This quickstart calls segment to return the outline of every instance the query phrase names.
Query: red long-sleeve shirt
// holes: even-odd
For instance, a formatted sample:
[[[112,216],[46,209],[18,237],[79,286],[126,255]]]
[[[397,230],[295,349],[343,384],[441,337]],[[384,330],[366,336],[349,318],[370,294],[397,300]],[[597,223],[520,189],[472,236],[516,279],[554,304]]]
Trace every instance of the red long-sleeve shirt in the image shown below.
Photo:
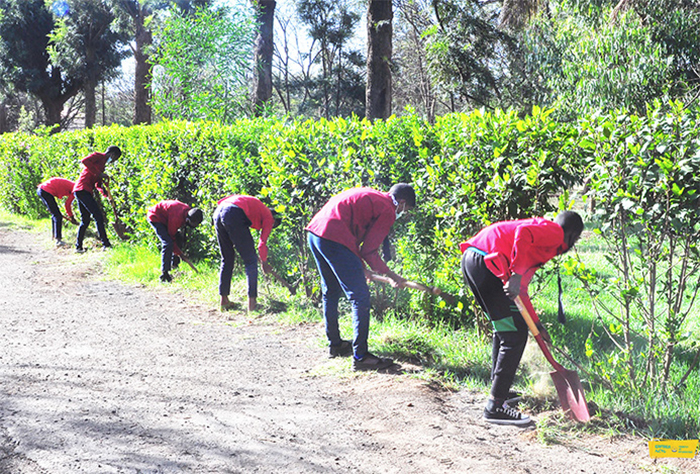
[[[64,178],[54,177],[40,184],[38,187],[52,195],[56,198],[60,198],[67,197],[64,207],[69,218],[74,219],[74,217],[71,206],[74,199],[73,190],[74,186],[74,182]]]
[[[475,236],[459,245],[463,253],[470,247],[474,247],[486,253],[486,257],[493,265],[486,264],[495,275],[505,281],[514,273],[522,275],[521,286],[521,299],[532,314],[536,314],[533,307],[528,294],[528,286],[536,270],[554,257],[563,253],[567,248],[564,238],[564,232],[560,225],[543,218],[538,217],[527,219],[498,222],[483,229]]]
[[[100,177],[100,174],[104,173],[106,164],[108,157],[104,153],[94,152],[81,160],[83,167],[80,176],[73,189],[73,193],[81,190],[91,192],[96,188],[106,197],[106,193],[102,187],[102,181]]]
[[[192,209],[188,205],[176,200],[165,200],[158,203],[147,210],[147,219],[151,222],[163,224],[167,226],[170,237],[174,239],[177,231],[185,225],[188,213]],[[172,251],[177,255],[182,256],[182,251],[175,242]]]
[[[249,220],[253,229],[261,231],[258,246],[259,257],[263,262],[268,260],[268,252],[267,241],[274,225],[274,219],[269,208],[263,204],[260,200],[252,196],[242,195],[233,195],[220,199],[217,204],[224,203],[234,205],[242,209]]]
[[[345,246],[367,262],[371,269],[380,273],[386,273],[390,270],[379,254],[379,248],[389,232],[396,219],[396,206],[392,198],[388,193],[380,192],[370,188],[354,188],[343,192],[331,198],[313,218],[305,230],[318,236],[341,244]]]

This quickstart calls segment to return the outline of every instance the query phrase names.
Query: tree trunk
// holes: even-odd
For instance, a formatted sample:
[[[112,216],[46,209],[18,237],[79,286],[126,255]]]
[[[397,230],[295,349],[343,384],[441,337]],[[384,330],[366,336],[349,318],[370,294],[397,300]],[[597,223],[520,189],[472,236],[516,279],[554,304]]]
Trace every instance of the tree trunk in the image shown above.
[[[4,99],[0,105],[0,134],[9,132],[8,116],[7,109],[7,99]]]
[[[150,124],[152,119],[152,112],[150,103],[151,81],[150,68],[147,61],[149,56],[145,53],[145,49],[152,43],[152,33],[144,25],[144,15],[140,15],[135,18],[136,26],[135,44],[134,57],[136,62],[135,67],[135,109],[134,124]]]
[[[57,133],[61,127],[61,115],[65,101],[63,99],[47,98],[40,98],[45,115],[45,125],[49,127],[59,125],[52,130],[52,133]]]
[[[386,119],[391,115],[392,81],[390,65],[392,56],[392,27],[393,15],[392,2],[385,0],[369,0],[367,18],[368,40],[367,69],[366,112],[366,116],[369,120]]]
[[[254,65],[255,69],[253,82],[255,107],[254,114],[259,117],[264,112],[265,104],[271,99],[273,87],[272,78],[272,65],[274,45],[273,43],[274,13],[276,5],[276,0],[256,0],[255,5],[259,15],[260,26],[255,44],[254,59]]]
[[[91,80],[87,80],[85,86],[84,90],[85,108],[85,119],[84,128],[93,128],[95,124],[96,120],[96,96],[95,92],[96,88],[96,84]]]

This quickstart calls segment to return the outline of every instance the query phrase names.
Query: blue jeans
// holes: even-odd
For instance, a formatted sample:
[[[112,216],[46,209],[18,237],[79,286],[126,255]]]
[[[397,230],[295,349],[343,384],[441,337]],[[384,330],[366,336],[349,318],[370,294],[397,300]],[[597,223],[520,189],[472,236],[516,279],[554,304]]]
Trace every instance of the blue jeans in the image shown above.
[[[244,263],[248,286],[248,297],[257,299],[258,259],[253,239],[250,232],[251,223],[242,209],[234,205],[224,204],[216,208],[214,215],[214,221],[221,257],[219,280],[219,294],[223,296],[229,296],[236,251],[239,253]]]
[[[354,334],[353,345],[353,351],[356,358],[363,358],[368,352],[367,338],[368,339],[370,316],[370,295],[364,272],[362,260],[349,249],[343,245],[317,236],[312,233],[308,233],[308,243],[321,276],[321,282],[323,306],[323,313],[327,336],[330,346],[341,344],[338,321],[338,304],[342,291],[350,301],[352,307],[353,329]]]
[[[62,240],[62,221],[63,217],[54,196],[48,192],[40,188],[37,188],[37,193],[48,209],[52,216],[52,237],[58,241]]]
[[[91,192],[81,190],[74,193],[75,197],[79,204],[79,208],[81,216],[81,221],[77,234],[76,249],[82,249],[84,237],[91,220],[91,215],[95,221],[99,238],[104,247],[110,247],[111,245],[106,232],[103,214],[101,209],[95,200]]]
[[[161,273],[164,274],[170,272],[172,266],[174,242],[173,238],[168,234],[168,228],[166,224],[158,223],[148,221],[154,229],[161,242]]]

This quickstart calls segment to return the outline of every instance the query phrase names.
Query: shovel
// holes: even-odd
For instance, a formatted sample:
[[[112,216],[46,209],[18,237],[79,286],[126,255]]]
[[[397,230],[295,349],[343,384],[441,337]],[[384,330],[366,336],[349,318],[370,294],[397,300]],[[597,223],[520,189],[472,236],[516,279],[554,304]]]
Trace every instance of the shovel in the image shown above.
[[[556,371],[550,372],[550,374],[558,394],[561,406],[570,418],[579,422],[587,422],[591,419],[580,380],[576,371],[567,369],[555,361],[546,343],[535,322],[519,296],[517,296],[514,301],[522,316],[536,340],[545,357]]]
[[[436,295],[440,296],[445,302],[451,305],[455,304],[455,297],[452,295],[443,291],[436,287],[432,288],[424,284],[414,281],[406,280],[403,286],[410,288]],[[390,284],[394,281],[389,277],[388,277],[374,273],[370,273],[370,280],[377,282]]]
[[[121,240],[128,240],[127,231],[126,225],[122,222],[118,216],[115,203],[110,191],[106,184],[107,183],[103,183],[103,188],[106,193],[114,214],[115,220],[113,224],[113,227],[116,233]]]

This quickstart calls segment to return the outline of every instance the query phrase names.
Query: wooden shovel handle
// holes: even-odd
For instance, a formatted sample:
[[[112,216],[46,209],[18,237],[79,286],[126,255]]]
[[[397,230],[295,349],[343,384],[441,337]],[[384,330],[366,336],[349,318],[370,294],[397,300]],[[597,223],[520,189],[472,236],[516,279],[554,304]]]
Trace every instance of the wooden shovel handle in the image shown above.
[[[422,283],[407,280],[404,282],[404,286],[409,288],[414,289],[432,294],[435,294],[433,288],[430,287]],[[389,277],[372,272],[370,272],[370,278],[372,281],[389,284],[391,284],[395,281]],[[450,304],[454,304],[455,299],[453,295],[440,291],[439,296],[443,299]]]
[[[556,371],[559,372],[565,373],[566,369],[557,362],[554,359],[538,328],[528,310],[518,295],[514,300],[514,301],[527,325],[531,333],[533,334],[545,357]]]

